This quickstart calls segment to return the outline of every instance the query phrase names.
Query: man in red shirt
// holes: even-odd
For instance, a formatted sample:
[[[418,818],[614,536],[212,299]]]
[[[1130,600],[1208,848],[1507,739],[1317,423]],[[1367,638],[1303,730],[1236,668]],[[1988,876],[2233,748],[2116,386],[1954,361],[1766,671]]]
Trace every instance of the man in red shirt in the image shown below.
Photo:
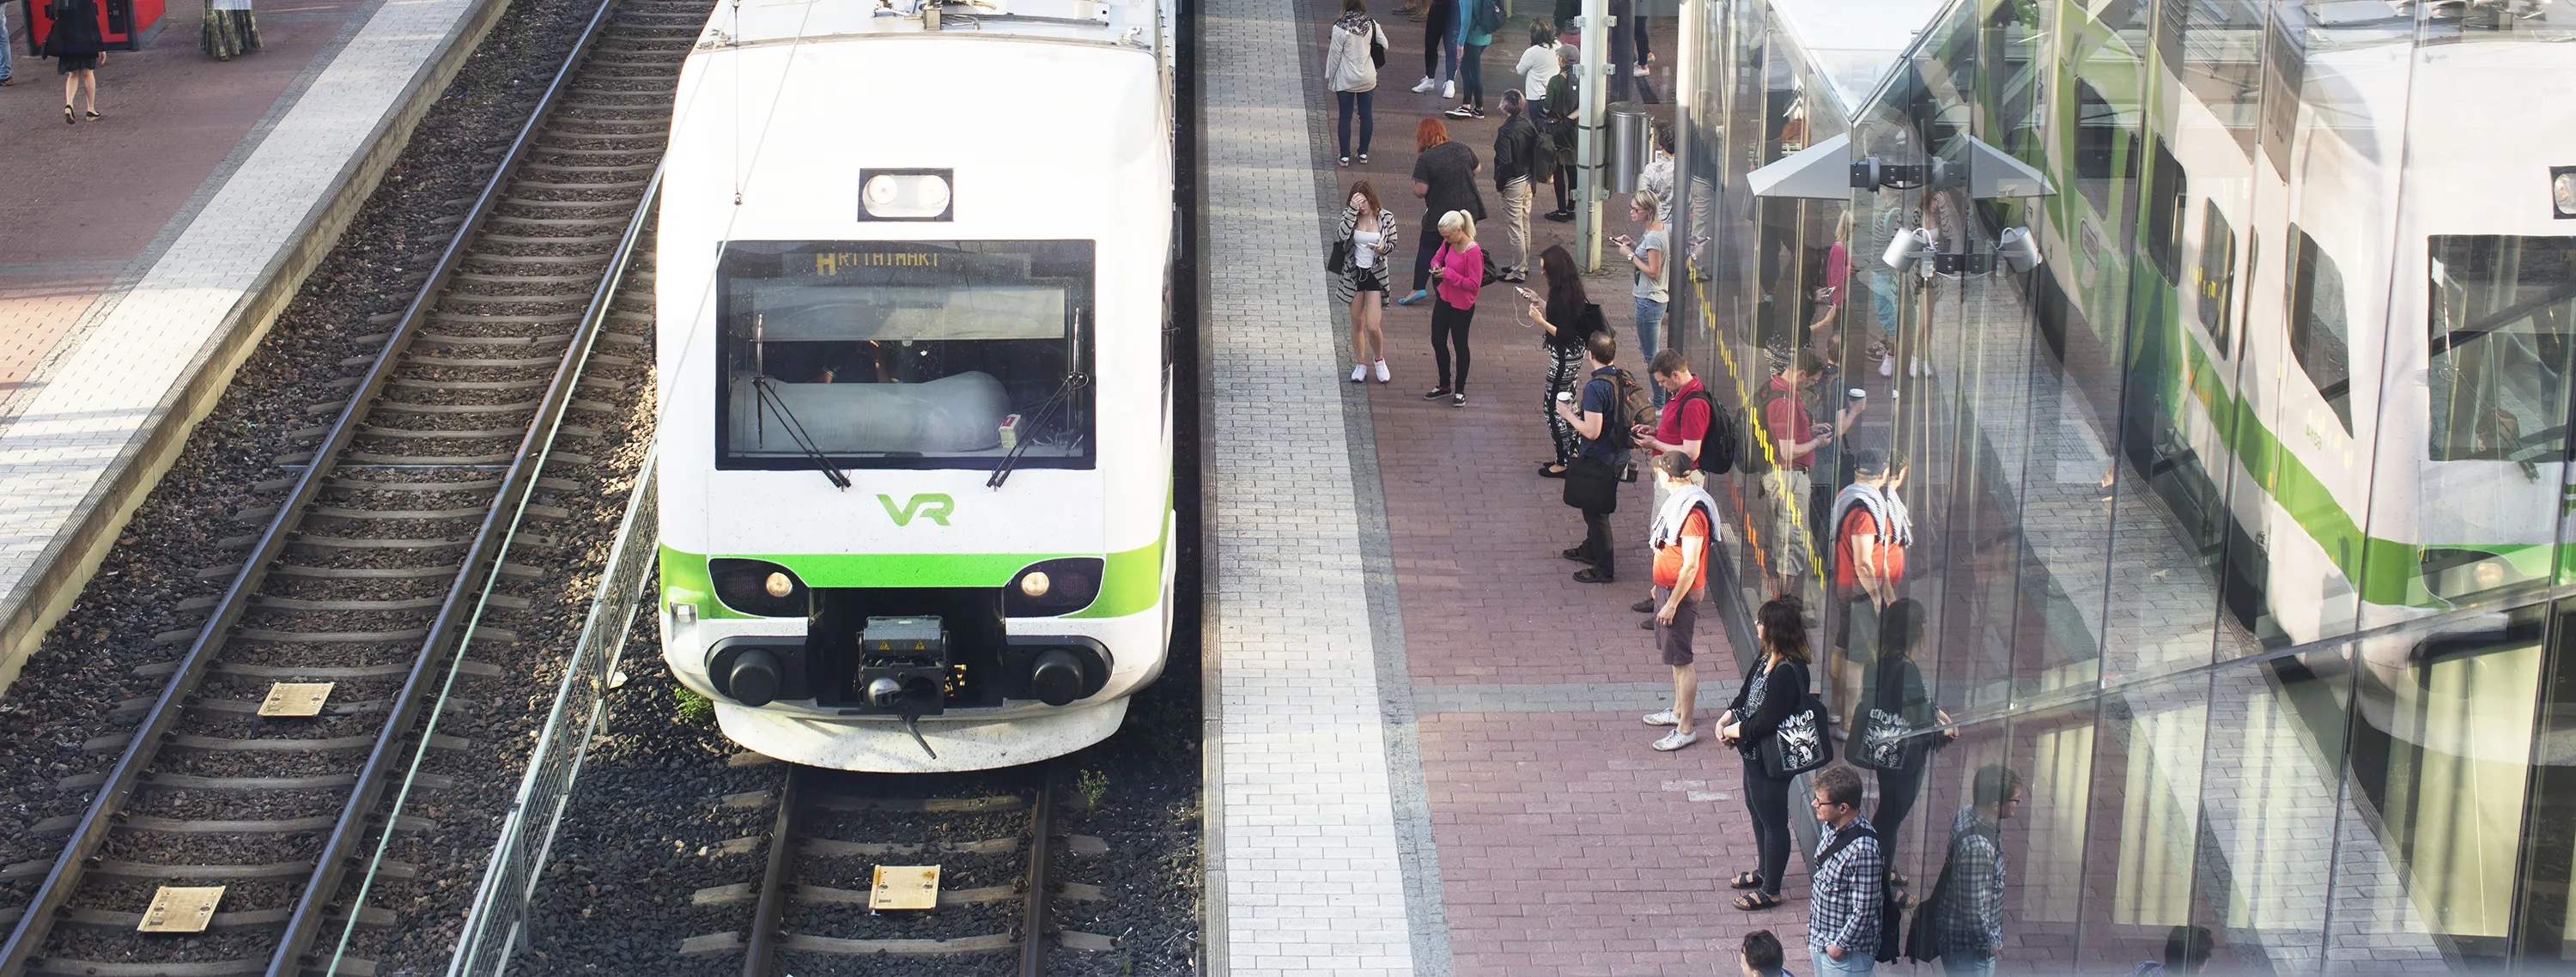
[[[1705,597],[1706,573],[1714,503],[1708,494],[1689,480],[1696,468],[1688,455],[1670,450],[1653,461],[1658,488],[1667,501],[1658,507],[1648,538],[1653,552],[1654,631],[1662,662],[1671,668],[1674,684],[1674,700],[1671,709],[1643,717],[1648,726],[1672,726],[1672,731],[1652,744],[1657,751],[1672,752],[1699,741],[1694,729],[1696,679],[1692,641],[1698,608]]]
[[[1651,359],[1650,370],[1654,382],[1668,394],[1656,427],[1636,425],[1633,443],[1648,452],[1650,461],[1671,453],[1680,453],[1690,460],[1687,483],[1705,487],[1705,476],[1698,470],[1697,461],[1712,421],[1712,403],[1700,381],[1694,375],[1685,356],[1678,349],[1664,349]],[[1632,610],[1643,615],[1655,612],[1656,601],[1651,587],[1649,597],[1632,605]],[[1655,480],[1655,512],[1660,512],[1670,493],[1661,479]],[[1653,620],[1641,621],[1641,628],[1653,629]]]
[[[1813,423],[1804,402],[1807,387],[1821,378],[1826,363],[1812,350],[1800,350],[1786,362],[1763,393],[1763,438],[1771,443],[1773,471],[1767,478],[1766,488],[1775,508],[1770,533],[1774,544],[1772,569],[1783,593],[1793,593],[1812,563],[1812,550],[1803,509],[1812,502],[1809,472],[1816,451],[1834,439],[1834,426]]]
[[[1896,600],[1905,571],[1905,554],[1914,537],[1910,513],[1897,493],[1903,478],[1903,466],[1892,464],[1888,453],[1875,447],[1851,452],[1855,481],[1836,496],[1831,515],[1835,553],[1835,594],[1843,615],[1843,626],[1834,630],[1837,651],[1827,669],[1834,704],[1847,707],[1857,690],[1845,688],[1845,665],[1856,647],[1863,661],[1875,660],[1880,612]],[[1843,708],[1842,715],[1854,715],[1853,709]]]

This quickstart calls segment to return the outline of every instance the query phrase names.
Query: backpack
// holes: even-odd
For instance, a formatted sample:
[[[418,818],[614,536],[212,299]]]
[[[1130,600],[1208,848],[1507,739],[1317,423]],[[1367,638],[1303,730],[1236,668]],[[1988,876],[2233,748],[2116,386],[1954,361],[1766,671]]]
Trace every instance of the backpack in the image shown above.
[[[1536,136],[1533,142],[1533,159],[1528,163],[1529,173],[1528,178],[1534,184],[1552,184],[1559,156],[1555,139],[1549,133],[1549,125],[1533,120]]]
[[[1767,430],[1769,406],[1775,401],[1790,394],[1771,389],[1766,382],[1753,412],[1744,417],[1741,431],[1763,430],[1764,434],[1761,438],[1738,436],[1739,454],[1737,468],[1746,474],[1761,475],[1770,473],[1774,468],[1770,450],[1766,450],[1764,443],[1766,439],[1776,444],[1779,434]]]
[[[1707,389],[1703,388],[1684,399],[1695,397],[1707,405],[1709,425],[1704,435],[1696,463],[1697,470],[1710,475],[1723,475],[1734,468],[1743,449],[1740,429],[1730,413],[1720,409]]]
[[[1615,386],[1611,416],[1605,420],[1601,439],[1616,445],[1623,451],[1632,449],[1636,442],[1631,429],[1653,415],[1651,394],[1623,369],[1612,367],[1610,375],[1606,379]]]
[[[1502,7],[1501,0],[1476,0],[1477,5],[1472,16],[1471,25],[1477,34],[1492,35],[1503,28],[1508,18]]]

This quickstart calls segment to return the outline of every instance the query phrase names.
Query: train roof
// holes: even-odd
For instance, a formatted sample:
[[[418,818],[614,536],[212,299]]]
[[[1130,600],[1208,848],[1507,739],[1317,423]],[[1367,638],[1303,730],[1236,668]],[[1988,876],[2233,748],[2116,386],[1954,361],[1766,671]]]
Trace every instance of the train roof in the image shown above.
[[[1161,51],[1168,26],[1160,22],[1157,0],[970,0],[930,3],[919,0],[745,0],[720,7],[711,17],[699,53],[777,44],[887,36],[920,36],[934,31],[944,37],[1020,37],[1117,46],[1152,52]]]

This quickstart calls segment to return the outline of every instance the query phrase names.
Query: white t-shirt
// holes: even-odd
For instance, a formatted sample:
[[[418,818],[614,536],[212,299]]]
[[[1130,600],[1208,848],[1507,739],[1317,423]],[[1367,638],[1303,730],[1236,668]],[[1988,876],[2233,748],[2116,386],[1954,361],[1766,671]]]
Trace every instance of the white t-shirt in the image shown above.
[[[1514,68],[1524,76],[1523,93],[1528,102],[1535,104],[1545,99],[1550,81],[1560,73],[1560,63],[1555,45],[1531,45],[1520,57]]]
[[[1378,255],[1376,248],[1381,243],[1383,235],[1374,228],[1359,227],[1353,229],[1352,242],[1353,264],[1360,269],[1370,269],[1376,266]]]
[[[1630,250],[1641,259],[1649,252],[1664,252],[1661,269],[1664,273],[1650,278],[1641,269],[1634,272],[1633,296],[1660,302],[1668,301],[1668,281],[1671,262],[1668,250],[1668,231],[1659,229],[1644,232]]]

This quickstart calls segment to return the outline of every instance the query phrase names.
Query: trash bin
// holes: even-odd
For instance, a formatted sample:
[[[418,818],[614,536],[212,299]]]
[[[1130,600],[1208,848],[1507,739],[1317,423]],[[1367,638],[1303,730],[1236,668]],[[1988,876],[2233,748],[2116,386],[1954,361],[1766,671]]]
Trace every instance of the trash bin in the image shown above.
[[[1638,188],[1638,179],[1648,159],[1651,121],[1640,104],[1633,102],[1617,102],[1608,106],[1608,143],[1606,161],[1609,167],[1611,189],[1617,193],[1634,193]]]

